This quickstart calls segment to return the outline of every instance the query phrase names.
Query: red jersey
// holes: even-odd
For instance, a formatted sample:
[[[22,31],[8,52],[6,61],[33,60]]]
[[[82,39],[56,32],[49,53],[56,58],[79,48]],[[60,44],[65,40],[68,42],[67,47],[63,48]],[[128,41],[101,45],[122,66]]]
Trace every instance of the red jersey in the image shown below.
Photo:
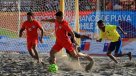
[[[37,33],[38,28],[42,28],[41,24],[37,21],[35,20],[31,21],[32,22],[28,21],[25,21],[22,26],[21,28],[25,28],[26,30],[27,35],[27,39],[38,39],[38,31]]]
[[[56,37],[56,41],[61,42],[65,42],[63,41],[69,40],[68,33],[68,32],[72,32],[72,30],[68,24],[68,22],[66,21],[62,21],[60,24],[59,22],[55,20],[55,31]]]

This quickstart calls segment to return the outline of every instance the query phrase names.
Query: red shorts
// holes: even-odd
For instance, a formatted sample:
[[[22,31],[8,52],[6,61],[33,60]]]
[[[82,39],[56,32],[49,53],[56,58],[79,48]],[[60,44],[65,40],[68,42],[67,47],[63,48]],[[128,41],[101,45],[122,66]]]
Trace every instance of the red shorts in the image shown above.
[[[63,47],[69,51],[69,52],[74,51],[74,49],[73,44],[69,41],[61,42],[57,42],[57,40],[55,44],[52,48],[52,49],[58,52],[59,52]]]
[[[32,49],[32,47],[37,45],[38,43],[38,39],[30,39],[32,40],[27,40],[27,49],[30,50]]]

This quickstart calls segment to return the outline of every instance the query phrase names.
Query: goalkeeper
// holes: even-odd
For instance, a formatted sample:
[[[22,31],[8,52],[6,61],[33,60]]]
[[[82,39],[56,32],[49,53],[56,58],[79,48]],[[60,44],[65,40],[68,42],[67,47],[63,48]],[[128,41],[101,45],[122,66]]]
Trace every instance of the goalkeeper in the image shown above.
[[[78,33],[75,31],[73,31],[73,32],[75,36],[75,38],[85,39],[89,39],[92,40],[92,38],[90,38],[90,37],[86,35],[82,35]],[[75,44],[70,34],[68,34],[69,37],[71,41],[74,45],[78,45],[76,43]],[[80,51],[80,47],[77,47],[78,51],[79,53]],[[68,50],[66,48],[66,52],[69,54]]]
[[[80,51],[81,51],[79,46],[78,48],[78,44],[74,42],[74,41],[70,34],[68,34],[68,35],[70,39],[73,44],[74,48],[75,46],[76,51],[80,57],[88,58],[87,59],[91,62],[86,66],[85,70],[87,71],[91,69],[93,65],[94,61],[93,60],[89,55],[81,53]],[[75,31],[73,31],[73,32],[75,36],[75,38],[85,39],[89,39],[92,40],[92,38],[90,38],[90,37],[86,35],[82,35],[78,33]],[[66,53],[71,57],[72,57],[69,51],[66,49]]]

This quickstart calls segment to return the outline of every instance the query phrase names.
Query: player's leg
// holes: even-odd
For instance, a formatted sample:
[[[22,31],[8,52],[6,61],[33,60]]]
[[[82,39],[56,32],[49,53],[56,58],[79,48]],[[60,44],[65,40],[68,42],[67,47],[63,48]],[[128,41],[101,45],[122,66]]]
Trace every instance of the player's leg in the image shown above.
[[[28,51],[32,58],[35,58],[34,55],[32,48],[32,44],[29,40],[29,42],[27,42],[27,47]]]
[[[85,71],[87,71],[88,72],[91,68],[92,70],[93,64],[94,66],[94,61],[92,57],[86,54],[84,54],[80,52],[78,54],[79,57],[83,57],[87,59],[89,62],[90,60],[89,64],[87,64],[86,68],[85,66]]]
[[[63,47],[60,45],[58,44],[60,43],[55,43],[55,44],[52,48],[50,52],[49,63],[52,64],[56,64],[56,61],[55,54],[60,51]]]
[[[41,62],[39,59],[38,53],[36,48],[36,44],[34,44],[32,48],[34,53],[34,58],[39,62],[37,63]]]
[[[38,64],[40,62],[39,59],[39,58],[36,47],[38,43],[38,40],[36,39],[33,40],[32,38],[32,40],[28,42],[29,53],[31,54],[33,58],[37,60]]]
[[[79,46],[78,46],[76,47],[75,47],[77,51],[77,53],[79,57],[83,57],[89,60],[89,61],[93,61],[94,60],[90,57],[92,56],[86,55],[88,54],[81,53],[81,50]]]
[[[127,54],[130,60],[132,59],[132,54],[133,53],[129,52]]]
[[[79,57],[83,57],[89,60],[90,61],[89,64],[86,65],[85,70],[87,72],[91,69],[94,63],[93,59],[88,55],[86,55],[82,53],[78,53],[74,50],[72,51],[70,51],[70,53],[71,57],[72,57],[76,60],[78,60]]]
[[[70,56],[76,60],[78,60],[78,56],[79,57],[76,51],[75,50],[71,50],[70,52]]]
[[[71,57],[72,57],[69,50],[65,49],[67,54]],[[73,49],[77,52],[76,53],[80,52],[79,51],[78,52],[79,48],[74,46],[75,49]]]
[[[28,49],[28,51],[32,58],[34,58],[34,55],[31,49]]]
[[[107,56],[111,58],[115,63],[118,63],[116,59],[112,54],[112,53],[115,49],[115,42],[111,42],[108,48]]]
[[[71,58],[70,52],[66,49],[65,48],[67,55],[69,55]]]
[[[89,60],[90,61],[94,60],[91,58],[92,57],[86,54],[81,53],[81,50],[79,46],[75,46],[75,49],[79,57],[83,57]]]
[[[57,51],[53,49],[52,48],[50,52],[49,63],[52,64],[56,64],[56,60],[55,55],[57,52]]]
[[[88,55],[81,53],[80,54],[77,50],[76,52],[76,47],[73,47],[70,43],[66,43],[68,44],[63,46],[67,49],[68,53],[69,55],[70,53],[70,56],[77,60],[78,60],[79,57],[83,57],[89,60],[90,62],[85,68],[86,71],[89,71],[92,67],[92,66],[94,63],[93,59]]]
[[[78,50],[76,52],[79,57],[84,57],[88,59],[90,61],[94,60],[89,56],[89,55],[81,53],[80,47],[78,46],[74,46],[75,50]],[[66,49],[66,53],[71,56],[70,51]]]
[[[70,52],[66,49],[65,49],[69,60],[72,60],[73,57],[71,56]]]
[[[77,46],[76,49],[79,57],[82,57],[88,60],[89,62],[90,60],[89,64],[86,65],[85,70],[87,72],[91,69],[92,69],[93,64],[94,66],[94,61],[92,57],[87,54],[81,53],[81,50],[79,46]]]
[[[116,43],[115,55],[113,56],[119,57],[126,56],[126,55],[129,57],[130,61],[132,57],[131,52],[126,53],[122,53],[122,48],[121,50],[122,46],[122,42],[121,39],[117,42]]]

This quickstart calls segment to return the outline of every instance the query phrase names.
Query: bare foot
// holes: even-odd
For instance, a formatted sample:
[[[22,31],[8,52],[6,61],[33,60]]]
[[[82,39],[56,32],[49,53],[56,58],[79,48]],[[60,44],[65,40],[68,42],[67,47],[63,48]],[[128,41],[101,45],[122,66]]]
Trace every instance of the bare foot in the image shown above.
[[[130,51],[128,54],[129,59],[131,60],[132,59],[132,55]]]
[[[91,62],[87,65],[86,65],[85,70],[86,72],[90,72],[88,71],[91,70],[94,64],[94,61],[89,61]]]
[[[37,60],[37,63],[43,63],[42,59],[40,58],[41,59]]]

